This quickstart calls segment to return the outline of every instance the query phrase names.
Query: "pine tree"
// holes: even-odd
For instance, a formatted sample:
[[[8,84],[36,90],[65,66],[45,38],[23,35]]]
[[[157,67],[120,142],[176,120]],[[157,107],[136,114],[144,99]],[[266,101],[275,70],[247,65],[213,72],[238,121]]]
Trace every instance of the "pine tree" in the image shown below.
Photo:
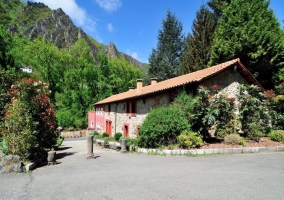
[[[162,25],[163,25],[162,29],[158,31],[158,43],[156,49],[152,49],[152,53],[150,54],[149,61],[149,77],[156,77],[160,80],[164,80],[178,76],[179,72],[180,62],[180,56],[183,49],[183,41],[184,37],[182,31],[182,25],[180,21],[176,17],[176,16],[169,11],[167,11],[167,15],[166,19],[162,21]]]
[[[208,6],[210,7],[217,18],[218,18],[219,20],[222,15],[222,11],[225,7],[226,6],[230,4],[231,0],[209,0],[207,3]]]
[[[210,59],[210,53],[212,44],[213,36],[214,31],[217,23],[217,17],[203,4],[200,9],[196,14],[196,17],[193,22],[192,30],[192,34],[188,35],[185,41],[185,49],[181,58],[182,65],[181,70],[181,74],[185,74],[191,72],[206,68],[208,63]]]
[[[231,3],[226,6],[222,12],[222,15],[218,24],[218,28],[215,34],[211,54],[210,65],[221,63],[228,60],[236,58],[240,58],[241,62],[246,66],[262,85],[266,88],[272,88],[274,84],[273,81],[273,77],[278,71],[283,64],[284,53],[283,32],[278,21],[273,12],[269,7],[269,1],[263,0],[253,0],[249,1],[243,0],[232,0]]]

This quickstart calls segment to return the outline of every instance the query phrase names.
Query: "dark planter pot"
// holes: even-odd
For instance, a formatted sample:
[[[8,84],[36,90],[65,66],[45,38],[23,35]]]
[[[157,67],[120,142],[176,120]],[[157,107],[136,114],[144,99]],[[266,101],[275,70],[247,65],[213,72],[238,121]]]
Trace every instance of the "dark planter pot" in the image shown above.
[[[47,159],[48,165],[52,165],[51,164],[53,165],[56,164],[56,151],[50,151],[49,150]]]

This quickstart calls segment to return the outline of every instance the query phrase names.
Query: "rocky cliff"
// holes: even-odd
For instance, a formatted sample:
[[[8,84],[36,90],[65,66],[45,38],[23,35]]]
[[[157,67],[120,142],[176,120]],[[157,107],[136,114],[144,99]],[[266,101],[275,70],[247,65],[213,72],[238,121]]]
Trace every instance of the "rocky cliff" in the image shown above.
[[[22,11],[19,17],[20,21],[17,29],[14,25],[10,29],[10,31],[15,32],[23,32],[24,35],[28,35],[29,39],[32,40],[40,35],[41,36],[48,39],[55,44],[60,48],[66,47],[69,48],[80,38],[84,38],[87,42],[90,47],[90,54],[94,56],[98,53],[102,52],[106,53],[109,57],[114,58],[118,57],[122,58],[126,60],[132,64],[138,67],[143,71],[145,71],[145,64],[141,63],[127,54],[118,51],[114,44],[111,41],[108,46],[102,45],[103,44],[96,45],[97,42],[89,36],[80,28],[76,27],[69,16],[60,8],[56,10],[52,10],[48,8],[45,4],[41,3],[31,2],[28,1],[26,5],[22,9]]]

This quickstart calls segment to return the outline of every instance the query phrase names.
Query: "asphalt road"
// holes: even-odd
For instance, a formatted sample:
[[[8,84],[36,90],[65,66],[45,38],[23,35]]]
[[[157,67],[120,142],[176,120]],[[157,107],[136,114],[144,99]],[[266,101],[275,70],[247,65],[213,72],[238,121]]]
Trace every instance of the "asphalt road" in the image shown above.
[[[228,155],[192,157],[176,156],[158,156],[132,153],[124,154],[111,150],[102,149],[98,146],[94,146],[94,152],[97,158],[90,160],[85,159],[87,142],[83,139],[71,141],[64,140],[61,150],[57,151],[58,160],[58,165],[48,166],[42,166],[29,173],[13,174],[0,174],[0,199],[6,200],[13,199],[17,200],[20,199],[28,200],[39,199],[61,199],[75,200],[82,199],[133,200],[146,199],[144,200],[189,199],[243,199],[272,200],[284,199],[284,152],[274,153]]]

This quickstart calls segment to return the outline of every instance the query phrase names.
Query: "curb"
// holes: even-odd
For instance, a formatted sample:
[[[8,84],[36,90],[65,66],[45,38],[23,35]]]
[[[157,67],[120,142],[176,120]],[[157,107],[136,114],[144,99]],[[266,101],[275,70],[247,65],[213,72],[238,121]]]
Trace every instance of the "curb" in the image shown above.
[[[34,169],[38,167],[36,166],[38,166],[42,163],[45,158],[46,160],[46,157],[42,157],[44,158],[39,159],[32,163],[30,163],[24,166],[25,167],[25,171],[29,171]]]
[[[186,150],[166,150],[152,149],[138,148],[137,151],[138,153],[142,153],[158,155],[193,155],[191,156],[202,155],[221,154],[239,154],[258,153],[265,153],[279,151],[284,151],[284,146],[277,146],[273,147],[256,147],[238,148],[234,148],[214,149],[206,149]]]

